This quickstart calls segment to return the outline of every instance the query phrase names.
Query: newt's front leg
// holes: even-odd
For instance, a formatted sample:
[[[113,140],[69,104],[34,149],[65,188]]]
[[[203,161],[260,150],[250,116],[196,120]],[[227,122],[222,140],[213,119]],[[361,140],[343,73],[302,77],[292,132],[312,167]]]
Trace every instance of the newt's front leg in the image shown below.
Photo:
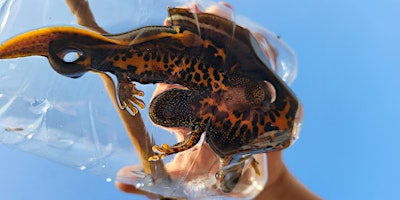
[[[145,106],[145,103],[140,99],[135,96],[144,96],[144,92],[140,90],[137,89],[135,84],[131,82],[123,82],[119,81],[118,86],[117,93],[117,97],[119,101],[120,105],[119,103],[121,109],[125,109],[129,108],[129,109],[134,115],[137,114],[138,110],[135,106],[136,105],[140,107],[142,110]]]

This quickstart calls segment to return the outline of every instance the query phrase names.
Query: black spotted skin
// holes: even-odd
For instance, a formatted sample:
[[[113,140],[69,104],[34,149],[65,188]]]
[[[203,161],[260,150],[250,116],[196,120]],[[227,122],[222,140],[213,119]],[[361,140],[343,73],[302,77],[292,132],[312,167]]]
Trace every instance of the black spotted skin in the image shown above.
[[[201,13],[196,15],[185,9],[174,8],[168,10],[172,26],[147,26],[125,33],[110,35],[104,35],[73,27],[54,27],[39,29],[20,35],[5,42],[0,47],[0,59],[37,55],[46,57],[55,71],[68,77],[77,78],[90,71],[114,73],[118,80],[118,97],[122,108],[137,112],[136,106],[143,108],[145,103],[135,96],[143,96],[143,92],[136,89],[134,82],[143,84],[158,83],[179,84],[187,89],[173,89],[165,91],[154,98],[150,104],[149,115],[153,123],[166,127],[183,127],[192,129],[185,140],[173,146],[165,145],[153,147],[157,153],[151,160],[186,150],[197,144],[202,134],[206,132],[206,141],[219,157],[227,160],[227,165],[253,154],[279,150],[288,147],[293,140],[299,113],[300,105],[298,100],[282,80],[262,61],[266,59],[256,52],[262,52],[249,30],[237,25],[231,21],[211,14]],[[224,192],[232,191],[232,180],[226,180],[225,174],[232,172],[228,170],[218,172],[217,177],[226,182]],[[77,60],[66,62],[63,58],[68,52],[75,52],[80,56]]]
[[[253,147],[243,147],[255,142],[262,135],[272,131],[274,134],[267,134],[268,140],[273,140],[275,135],[275,131],[279,131],[280,126],[285,126],[289,127],[292,124],[286,123],[280,124],[279,118],[286,117],[287,113],[272,111],[278,106],[285,112],[296,112],[290,108],[290,103],[284,103],[281,105],[277,105],[275,100],[272,99],[274,90],[266,83],[261,81],[252,81],[251,79],[235,77],[233,86],[228,91],[216,93],[211,93],[203,91],[197,92],[192,90],[176,89],[168,90],[156,96],[152,101],[150,105],[149,114],[153,122],[159,125],[167,127],[184,127],[194,130],[199,127],[200,133],[206,132],[206,140],[213,150],[222,158],[239,153],[243,151],[254,151]],[[265,146],[265,150],[277,150],[286,147],[290,142],[286,140],[274,146]],[[261,92],[262,98],[259,97]]]

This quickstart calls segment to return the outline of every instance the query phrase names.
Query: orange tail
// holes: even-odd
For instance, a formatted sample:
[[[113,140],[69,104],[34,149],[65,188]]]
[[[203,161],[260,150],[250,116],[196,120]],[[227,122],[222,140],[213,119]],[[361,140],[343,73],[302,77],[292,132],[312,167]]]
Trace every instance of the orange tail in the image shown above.
[[[53,27],[39,29],[24,33],[13,38],[7,41],[0,45],[0,59],[4,59],[21,57],[32,56],[43,56],[48,57],[49,53],[49,43],[53,41],[57,41],[62,40],[67,41],[71,40],[80,42],[76,40],[84,40],[89,38],[94,41],[110,43],[115,43],[115,41],[108,38],[100,34],[95,32],[73,27],[63,26]]]

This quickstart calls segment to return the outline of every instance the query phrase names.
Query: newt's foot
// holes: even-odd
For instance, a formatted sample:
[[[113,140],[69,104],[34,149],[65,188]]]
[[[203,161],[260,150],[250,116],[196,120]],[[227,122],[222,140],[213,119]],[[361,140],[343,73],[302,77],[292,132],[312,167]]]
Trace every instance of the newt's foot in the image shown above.
[[[161,146],[154,145],[152,149],[153,149],[153,151],[157,153],[156,155],[152,156],[147,160],[152,161],[156,161],[160,159],[162,159],[166,156],[178,153],[189,149],[193,147],[200,141],[201,137],[203,131],[199,128],[198,128],[192,132],[190,132],[184,141],[174,144],[176,145],[171,146],[167,144],[164,144]]]
[[[172,147],[167,144],[164,144],[161,146],[154,145],[152,148],[153,152],[160,152],[153,156],[149,157],[148,161],[157,161],[164,158],[168,155],[170,155],[178,152],[174,150],[174,147]]]
[[[128,108],[134,115],[137,114],[138,110],[135,105],[139,106],[142,110],[145,106],[145,103],[140,99],[135,96],[144,96],[144,92],[140,90],[137,89],[135,84],[130,82],[121,82],[119,83],[118,84],[118,90],[117,94],[119,101],[121,110],[122,109],[126,109]]]

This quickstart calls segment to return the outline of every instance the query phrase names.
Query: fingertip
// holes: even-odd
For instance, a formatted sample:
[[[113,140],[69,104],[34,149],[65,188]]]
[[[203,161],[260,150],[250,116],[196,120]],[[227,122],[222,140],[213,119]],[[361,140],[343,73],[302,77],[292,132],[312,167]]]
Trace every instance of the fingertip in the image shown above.
[[[226,2],[219,2],[220,4],[232,10],[234,9],[233,6]]]
[[[115,184],[116,187],[123,192],[130,193],[137,193],[137,188],[132,185],[127,184],[120,182],[116,181]]]
[[[159,199],[160,196],[156,194],[151,193],[137,188],[133,185],[128,184],[116,181],[115,184],[116,188],[121,191],[127,193],[139,195],[145,196],[150,199]]]
[[[213,5],[209,7],[205,10],[205,13],[209,13],[220,16],[221,17],[225,18],[229,20],[232,20],[233,16],[232,17],[233,10],[232,6],[229,5],[229,4],[222,2],[219,4]]]

